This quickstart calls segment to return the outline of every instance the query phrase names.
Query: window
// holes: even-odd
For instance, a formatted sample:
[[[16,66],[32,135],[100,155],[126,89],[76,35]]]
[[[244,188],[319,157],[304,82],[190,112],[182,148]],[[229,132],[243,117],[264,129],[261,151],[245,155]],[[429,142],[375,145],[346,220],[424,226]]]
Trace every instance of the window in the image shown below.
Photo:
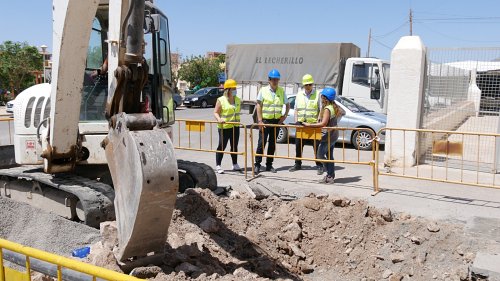
[[[41,119],[42,110],[42,106],[45,99],[46,98],[42,97],[38,99],[35,109],[34,122],[34,127],[38,127],[40,123]]]
[[[98,19],[94,18],[88,49],[87,58],[87,63],[86,67],[89,69],[99,69],[104,61],[103,58],[102,33],[101,25]]]
[[[368,71],[367,64],[363,64],[359,65],[353,65],[352,77],[352,81],[355,83],[367,86],[369,85],[368,80]]]
[[[172,79],[170,57],[170,50],[169,39],[168,22],[167,18],[161,16],[160,27],[160,31],[158,41],[159,55],[160,81],[162,98],[163,116],[163,125],[172,125],[175,121],[175,117],[173,95],[173,91],[171,83]]]
[[[29,128],[31,124],[31,115],[33,110],[33,106],[35,101],[35,97],[31,97],[28,102],[25,114],[25,117],[24,124],[26,128]]]
[[[363,63],[365,64],[357,64],[353,65],[352,78],[352,82],[365,86],[376,85],[380,85],[379,77],[380,76],[376,74],[376,71],[378,71],[378,66],[375,64],[367,63]]]
[[[384,63],[382,67],[383,68],[384,80],[385,88],[387,89],[389,88],[390,74],[390,64]]]
[[[290,106],[290,108],[293,108],[291,109],[295,108],[295,103],[296,97],[292,97],[288,98],[288,99]]]

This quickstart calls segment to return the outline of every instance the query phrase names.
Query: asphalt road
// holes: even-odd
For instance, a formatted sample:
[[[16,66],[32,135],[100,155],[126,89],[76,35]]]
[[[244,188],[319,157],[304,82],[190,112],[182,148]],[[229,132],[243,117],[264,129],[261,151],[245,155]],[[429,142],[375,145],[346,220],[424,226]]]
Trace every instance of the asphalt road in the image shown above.
[[[194,130],[189,131],[184,121],[179,121],[173,128],[173,141],[175,146],[179,147],[201,150],[216,150],[219,139],[215,122],[212,124],[206,123],[204,128],[194,128]],[[351,145],[338,143],[334,151],[334,156],[336,160],[341,160],[351,162],[363,162],[367,163],[372,160],[372,151],[358,151]],[[190,108],[180,107],[176,112],[176,119],[203,120],[215,120],[213,113],[213,108]],[[248,150],[247,155],[248,164],[252,163],[251,155],[251,151],[256,149],[259,131],[257,130],[247,130],[248,136],[246,137]],[[276,155],[282,157],[295,157],[295,145],[292,139],[289,143],[277,144]],[[207,162],[213,165],[214,157],[213,153],[206,153],[200,152],[197,155],[199,162]],[[245,125],[252,124],[252,116],[243,110],[241,117],[241,123]],[[313,153],[314,149],[312,146],[305,146],[303,152],[303,158],[316,158]],[[240,139],[238,147],[238,151],[244,151],[245,144],[244,129],[240,130]],[[231,165],[229,154],[224,156],[223,163],[224,168],[228,169]],[[284,158],[282,162],[293,165],[293,160]],[[313,161],[303,163],[305,166],[314,165]],[[379,154],[383,158],[383,151]],[[252,139],[250,136],[250,131],[252,131]],[[228,146],[225,151],[230,151]]]

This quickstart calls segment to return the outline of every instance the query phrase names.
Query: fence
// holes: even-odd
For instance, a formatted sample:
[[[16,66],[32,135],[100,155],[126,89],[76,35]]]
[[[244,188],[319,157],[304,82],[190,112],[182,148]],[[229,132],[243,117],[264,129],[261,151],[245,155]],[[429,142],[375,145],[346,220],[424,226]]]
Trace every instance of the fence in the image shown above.
[[[421,129],[483,133],[500,132],[500,71],[500,62],[495,60],[500,56],[500,48],[429,48],[427,54],[427,62],[425,90],[422,112]],[[428,138],[426,134],[421,134],[419,150],[428,152],[422,155],[419,163],[431,163],[433,159],[431,148],[428,144],[434,141]],[[492,155],[499,152],[493,150],[493,145],[486,143],[481,143],[481,150],[485,153]],[[490,161],[480,165],[480,169],[485,170],[489,169]],[[470,165],[464,165],[465,170]]]
[[[222,131],[217,130],[217,125],[221,124],[216,121],[199,120],[176,119],[177,131],[177,136],[173,139],[175,149],[203,152],[220,153],[232,155],[239,155],[243,157],[244,161],[244,170],[245,178],[247,175],[247,149],[246,151],[247,143],[247,131],[244,126],[244,125],[238,122],[226,122],[225,124],[234,125],[240,129],[238,133],[244,132],[244,147],[243,151],[231,151],[218,150],[219,145],[223,147],[220,143],[223,139]],[[235,138],[236,130],[233,130],[233,139]],[[181,139],[181,136],[187,137],[187,139]],[[214,147],[216,143],[217,147]]]
[[[3,132],[0,135],[0,146],[11,145],[14,143],[14,119],[12,118],[0,118],[0,132]],[[3,133],[4,132],[8,132],[8,134]]]
[[[67,258],[42,251],[5,240],[0,239],[0,281],[21,280],[31,280],[31,272],[39,272],[57,278],[57,280],[70,280],[74,281],[87,280],[112,280],[116,281],[127,280],[144,280],[127,275]],[[5,266],[4,261],[7,255],[16,260],[25,268],[26,272],[21,272],[9,267]]]
[[[375,149],[376,145],[372,145],[372,152],[369,158],[362,158],[360,149],[353,153],[347,153],[346,146],[346,142],[342,141],[341,154],[341,159],[334,159],[328,150],[327,159],[318,159],[315,154],[311,157],[304,157],[304,152],[301,157],[296,157],[291,155],[291,150],[295,156],[295,143],[292,144],[294,148],[292,150],[288,136],[285,142],[286,145],[285,154],[281,152],[285,149],[276,147],[275,152],[273,155],[265,154],[265,148],[262,153],[256,153],[254,142],[254,131],[258,131],[264,139],[264,131],[260,126],[273,128],[275,136],[278,136],[280,130],[285,130],[288,132],[284,135],[297,138],[303,144],[306,142],[312,142],[314,152],[316,152],[319,144],[322,138],[322,131],[334,131],[338,132],[339,140],[346,140],[351,139],[350,136],[353,132],[370,130],[366,128],[353,128],[333,127],[315,128],[292,125],[272,124],[259,125],[254,123],[249,127],[250,145],[251,155],[253,160],[256,156],[263,157],[294,160],[309,161],[324,163],[339,163],[371,166],[372,170],[374,191],[378,193],[378,179],[376,176],[375,156],[376,157]],[[330,138],[330,134],[328,134],[327,141],[327,148],[333,142]],[[255,177],[255,165],[252,161],[252,177]],[[374,136],[376,133],[372,131]]]
[[[448,183],[464,184],[468,185],[493,188],[500,188],[499,174],[498,176],[500,155],[496,153],[490,154],[490,145],[495,152],[500,145],[500,134],[468,132],[416,129],[385,128],[380,131],[379,136],[383,131],[390,144],[385,147],[386,160],[383,164],[387,171],[383,172],[378,155],[379,150],[377,145],[376,161],[378,175],[427,180]],[[426,148],[422,151],[423,143],[412,145],[406,141],[410,139],[410,134],[416,134],[416,140],[427,139]],[[403,150],[399,147],[397,155],[393,156],[393,143],[392,138],[403,139]],[[402,161],[402,165],[394,165],[392,161]],[[415,162],[410,168],[406,167],[408,162]],[[488,164],[489,169],[484,169],[484,164]],[[423,157],[427,160],[421,165]],[[413,158],[409,161],[407,157]]]

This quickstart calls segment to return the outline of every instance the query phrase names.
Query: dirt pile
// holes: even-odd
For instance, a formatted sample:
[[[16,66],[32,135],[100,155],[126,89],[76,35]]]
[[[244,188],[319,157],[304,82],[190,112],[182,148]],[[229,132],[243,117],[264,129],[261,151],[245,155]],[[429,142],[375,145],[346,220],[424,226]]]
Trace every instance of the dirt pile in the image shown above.
[[[477,250],[473,241],[466,237],[460,227],[411,217],[407,214],[394,214],[388,209],[377,209],[370,207],[363,201],[351,201],[344,198],[312,195],[295,201],[283,201],[276,198],[271,198],[259,201],[235,194],[228,197],[218,197],[208,190],[190,189],[178,199],[170,228],[163,265],[134,269],[134,275],[155,280],[256,280],[261,279],[326,280],[466,280],[470,277],[468,269]],[[101,243],[90,262],[115,269],[110,248]],[[96,263],[95,255],[102,258]]]

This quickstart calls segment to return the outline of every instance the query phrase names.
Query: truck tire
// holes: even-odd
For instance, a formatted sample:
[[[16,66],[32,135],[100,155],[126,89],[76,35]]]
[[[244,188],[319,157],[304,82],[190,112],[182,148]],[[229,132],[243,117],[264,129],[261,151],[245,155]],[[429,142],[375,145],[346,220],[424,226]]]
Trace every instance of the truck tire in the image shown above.
[[[178,160],[179,178],[179,192],[184,192],[188,188],[204,188],[209,189],[213,191],[217,188],[217,178],[215,173],[213,169],[209,166],[205,164],[189,161],[182,160]]]

